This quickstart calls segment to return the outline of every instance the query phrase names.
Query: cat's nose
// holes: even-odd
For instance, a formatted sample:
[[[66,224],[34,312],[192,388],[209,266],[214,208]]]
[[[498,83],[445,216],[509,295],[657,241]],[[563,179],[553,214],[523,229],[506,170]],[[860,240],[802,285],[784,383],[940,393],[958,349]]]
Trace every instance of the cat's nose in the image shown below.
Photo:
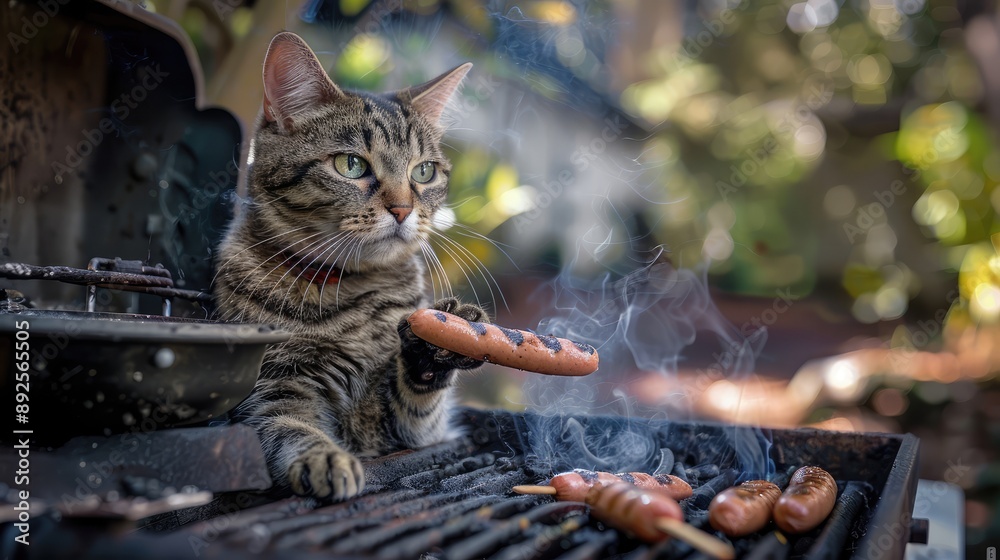
[[[386,208],[396,219],[397,223],[401,224],[412,211],[412,206],[406,206],[394,205],[392,206],[387,206]]]

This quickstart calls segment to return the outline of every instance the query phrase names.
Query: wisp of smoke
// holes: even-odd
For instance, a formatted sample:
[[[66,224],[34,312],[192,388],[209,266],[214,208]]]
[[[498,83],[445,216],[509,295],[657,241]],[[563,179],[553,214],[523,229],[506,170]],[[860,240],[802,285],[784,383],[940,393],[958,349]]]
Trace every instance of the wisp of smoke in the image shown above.
[[[700,334],[714,335],[730,357],[726,373],[731,377],[749,373],[767,335],[762,328],[746,338],[722,314],[711,299],[704,274],[688,269],[679,269],[659,257],[647,265],[613,282],[608,276],[589,283],[564,273],[547,288],[554,292],[555,313],[539,322],[538,330],[597,346],[601,359],[600,371],[583,378],[532,376],[524,386],[525,402],[532,424],[528,439],[536,460],[555,469],[584,468],[619,471],[648,470],[658,462],[660,451],[644,420],[663,419],[664,411],[640,407],[621,389],[636,372],[657,372],[662,375],[674,375],[683,350]],[[713,447],[735,455],[739,469],[762,477],[773,472],[773,463],[768,455],[770,441],[760,429],[749,426],[733,426],[724,430],[729,441]],[[587,429],[575,418],[586,415],[601,415],[619,419],[592,424]]]

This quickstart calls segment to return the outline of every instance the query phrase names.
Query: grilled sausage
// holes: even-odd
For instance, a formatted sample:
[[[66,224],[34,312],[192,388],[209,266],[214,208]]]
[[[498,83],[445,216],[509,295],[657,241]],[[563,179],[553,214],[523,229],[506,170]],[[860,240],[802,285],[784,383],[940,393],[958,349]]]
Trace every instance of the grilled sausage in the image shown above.
[[[709,519],[711,526],[731,537],[744,536],[755,532],[766,526],[772,516],[772,510],[781,493],[780,488],[774,484],[765,480],[750,480],[721,492],[714,498],[709,506]]]
[[[631,473],[619,473],[615,475],[622,480],[633,484],[643,489],[652,490],[665,494],[675,500],[682,500],[690,497],[693,493],[691,486],[685,481],[676,476],[666,474],[654,475],[638,472]]]
[[[790,480],[789,485],[777,501],[773,510],[774,519],[779,528],[788,533],[796,534],[811,530],[824,521],[834,507],[838,490],[834,478],[820,467],[807,466],[796,470]]]
[[[591,486],[598,484],[610,484],[623,481],[644,489],[654,491],[665,494],[675,500],[681,500],[691,496],[692,492],[690,485],[677,477],[670,475],[654,475],[638,472],[613,474],[605,472],[577,469],[554,476],[549,484],[556,489],[556,498],[565,501],[584,501],[585,497]]]
[[[406,318],[414,335],[436,346],[462,355],[496,364],[538,373],[568,376],[582,376],[596,371],[599,359],[596,350],[591,346],[533,332],[509,329],[496,325],[469,321],[448,313],[431,309],[419,309]]]
[[[670,518],[683,522],[683,513],[678,503],[662,493],[640,489],[629,483],[619,481],[608,485],[595,484],[587,492],[585,502],[590,506],[594,517],[616,528],[633,533],[639,538],[647,542],[657,542],[667,539],[667,534],[656,525],[660,518]]]

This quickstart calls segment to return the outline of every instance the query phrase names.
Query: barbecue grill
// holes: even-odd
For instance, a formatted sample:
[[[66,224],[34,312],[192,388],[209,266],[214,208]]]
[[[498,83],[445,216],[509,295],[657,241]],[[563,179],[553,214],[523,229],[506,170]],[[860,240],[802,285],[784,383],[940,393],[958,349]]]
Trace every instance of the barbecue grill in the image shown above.
[[[108,505],[63,499],[74,491],[66,487],[86,473],[88,467],[74,467],[51,479],[44,470],[39,475],[59,485],[45,492],[58,512],[39,520],[35,536],[42,557],[109,558],[363,557],[368,558],[702,558],[685,544],[673,539],[652,547],[593,521],[585,504],[512,494],[511,486],[541,482],[566,465],[553,464],[532,453],[529,432],[540,424],[539,417],[508,412],[465,410],[459,418],[468,435],[434,447],[369,460],[365,464],[368,487],[363,495],[342,503],[321,503],[310,499],[278,497],[265,491],[232,492],[234,487],[267,487],[262,460],[249,443],[241,450],[238,434],[248,443],[253,438],[238,426],[165,430],[146,434],[150,447],[181,452],[197,461],[188,467],[173,465],[139,485],[138,464],[121,463],[101,484],[120,489],[120,501],[157,501],[171,495],[194,495],[183,487],[195,484],[220,494],[212,503],[141,519],[138,531],[121,530],[124,516],[107,513]],[[910,518],[915,491],[918,441],[911,435],[835,433],[807,430],[775,430],[768,433],[773,443],[771,454],[779,474],[805,464],[821,464],[838,480],[839,500],[828,521],[810,533],[785,539],[770,529],[731,541],[742,558],[901,558],[906,542],[924,537],[926,527]],[[561,418],[580,425],[589,434],[630,432],[658,451],[639,464],[616,465],[622,469],[672,473],[691,482],[695,494],[681,503],[688,523],[709,530],[706,507],[715,494],[739,480],[742,474],[726,432],[732,426],[600,417]],[[64,454],[82,463],[100,462],[126,443],[101,439],[99,449],[91,449],[92,439],[81,438],[67,449],[53,452],[51,466],[66,464],[55,456]],[[560,442],[571,453],[593,438],[571,437]],[[201,458],[199,454],[228,439],[226,453]],[[223,476],[209,471],[225,465]]]
[[[14,57],[8,50],[1,69],[13,71],[15,87],[2,93],[17,118],[4,122],[5,145],[38,148],[12,152],[0,164],[0,380],[11,386],[13,325],[26,317],[39,328],[74,321],[82,325],[67,337],[56,328],[35,341],[54,344],[54,354],[33,360],[32,403],[39,402],[31,428],[31,548],[14,543],[21,502],[13,486],[19,458],[13,444],[0,447],[1,549],[6,558],[354,557],[377,558],[701,558],[700,554],[675,539],[651,547],[593,520],[586,505],[511,493],[513,485],[541,483],[562,469],[583,468],[670,473],[690,481],[695,495],[681,503],[689,523],[708,531],[706,507],[715,494],[747,476],[732,445],[731,426],[615,417],[551,417],[495,411],[462,410],[459,421],[465,435],[437,446],[366,460],[366,493],[342,504],[295,498],[272,489],[256,434],[248,426],[228,424],[224,413],[252,388],[263,346],[288,336],[271,327],[227,325],[206,319],[212,251],[230,214],[240,136],[239,126],[228,112],[200,107],[200,78],[192,48],[176,25],[123,3],[88,1],[63,4]],[[831,519],[810,533],[788,539],[770,529],[732,541],[741,558],[901,558],[906,542],[926,538],[926,524],[910,518],[915,493],[918,441],[912,436],[777,430],[760,432],[769,439],[773,474],[779,481],[798,465],[819,464],[835,475],[841,492]],[[581,464],[547,455],[552,445],[567,451],[558,457],[587,457],[623,434],[643,453],[610,465]],[[22,17],[33,17],[35,4],[17,2],[0,16],[2,30],[20,33]],[[111,109],[116,99],[135,90],[145,93],[127,117]],[[114,129],[91,146],[89,132],[101,129],[105,117]],[[552,432],[545,450],[533,445],[542,429]],[[53,175],[53,161],[65,166],[79,160],[70,173]],[[169,73],[170,80],[149,81],[152,72]],[[54,303],[60,310],[36,309],[33,303]]]

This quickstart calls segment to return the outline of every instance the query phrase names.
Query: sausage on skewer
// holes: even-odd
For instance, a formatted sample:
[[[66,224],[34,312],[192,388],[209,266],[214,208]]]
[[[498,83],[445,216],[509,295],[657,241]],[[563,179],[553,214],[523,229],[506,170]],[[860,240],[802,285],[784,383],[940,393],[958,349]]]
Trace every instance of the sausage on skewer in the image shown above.
[[[544,374],[567,376],[581,376],[597,371],[599,360],[597,352],[592,346],[552,336],[540,335],[527,331],[508,329],[497,325],[468,321],[455,315],[432,309],[419,309],[406,318],[414,335],[436,346],[472,358],[496,364]]]
[[[628,483],[619,481],[608,485],[595,484],[589,489],[585,499],[594,517],[613,527],[632,533],[642,540],[654,543],[664,540],[670,535],[689,544],[700,551],[718,558],[731,559],[735,557],[735,551],[731,546],[692,526],[684,523],[682,510],[677,502],[667,496],[655,491],[646,491]]]
[[[781,493],[779,486],[765,480],[750,480],[721,492],[714,498],[709,506],[709,521],[714,528],[732,537],[744,536],[755,532],[765,527],[772,517],[772,510]]]
[[[605,472],[576,469],[575,470],[555,475],[551,480],[549,486],[517,486],[513,488],[514,492],[525,494],[542,494],[555,495],[558,500],[565,501],[585,501],[586,495],[590,488],[596,484],[608,484],[624,481],[644,489],[657,491],[665,494],[675,500],[681,500],[692,496],[692,489],[688,483],[673,475],[654,475],[638,472],[613,474]]]
[[[797,534],[813,529],[825,520],[834,507],[838,491],[836,482],[832,476],[820,467],[807,466],[799,469],[792,475],[788,486],[773,508],[774,519],[779,528],[788,533]]]

